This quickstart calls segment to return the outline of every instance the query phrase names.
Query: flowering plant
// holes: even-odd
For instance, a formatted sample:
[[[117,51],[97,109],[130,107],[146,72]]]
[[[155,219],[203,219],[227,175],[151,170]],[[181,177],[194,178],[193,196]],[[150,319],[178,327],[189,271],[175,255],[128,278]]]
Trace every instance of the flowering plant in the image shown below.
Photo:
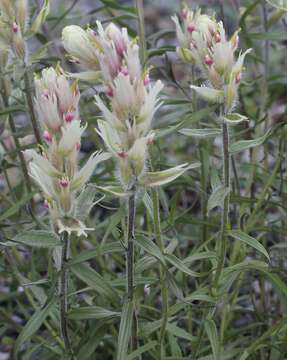
[[[35,76],[35,86],[36,90],[35,105],[37,115],[43,131],[43,137],[46,143],[41,147],[42,151],[41,155],[34,150],[26,150],[25,153],[31,160],[29,164],[30,173],[32,177],[42,189],[44,194],[46,207],[48,207],[50,212],[52,226],[56,233],[61,233],[66,230],[69,233],[76,232],[78,236],[83,235],[87,236],[86,231],[91,229],[88,228],[79,220],[75,216],[77,205],[77,195],[82,188],[89,179],[98,163],[109,158],[109,154],[101,152],[96,152],[92,154],[84,166],[78,170],[78,157],[81,145],[81,137],[87,126],[82,125],[79,118],[78,105],[80,95],[76,80],[71,85],[60,67],[44,69],[40,77]]]

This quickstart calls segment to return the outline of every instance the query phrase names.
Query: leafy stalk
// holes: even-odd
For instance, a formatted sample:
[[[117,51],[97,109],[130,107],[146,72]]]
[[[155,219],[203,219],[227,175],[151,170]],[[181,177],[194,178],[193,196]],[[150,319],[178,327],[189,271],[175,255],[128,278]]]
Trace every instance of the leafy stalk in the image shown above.
[[[75,358],[68,333],[68,326],[67,321],[66,314],[68,310],[68,270],[67,265],[69,254],[69,235],[65,230],[61,236],[61,240],[63,244],[62,247],[61,264],[59,284],[60,308],[60,325],[61,335],[65,345],[65,350],[69,357],[69,359],[74,360]]]
[[[24,73],[25,91],[27,103],[28,105],[31,122],[33,130],[37,142],[40,146],[42,143],[42,141],[40,133],[38,126],[36,117],[33,104],[32,89],[32,87],[30,83],[29,72],[29,66],[26,71]]]
[[[214,289],[217,289],[218,284],[224,265],[226,253],[227,239],[227,234],[229,219],[229,201],[230,197],[229,193],[230,185],[230,165],[229,142],[229,135],[228,126],[226,122],[222,119],[222,139],[223,161],[223,180],[224,186],[227,191],[227,194],[224,199],[222,212],[221,217],[220,243],[219,246],[218,258],[219,258],[214,280]]]
[[[165,353],[164,341],[167,323],[168,321],[168,289],[166,285],[166,273],[163,265],[161,263],[160,268],[160,281],[161,285],[162,307],[162,318],[161,325],[159,342],[160,348],[160,360],[164,359]],[[153,214],[154,225],[154,229],[157,243],[162,253],[164,253],[164,245],[161,234],[160,218],[159,203],[158,193],[157,189],[152,189]]]
[[[131,194],[128,199],[128,210],[127,233],[127,265],[126,269],[127,273],[127,287],[128,299],[133,305],[133,314],[131,344],[132,351],[133,350],[137,349],[138,345],[137,332],[138,332],[137,325],[137,319],[135,306],[134,291],[135,284],[134,283],[134,251],[135,229],[136,202],[136,192],[134,187]]]
[[[20,165],[23,173],[25,185],[28,193],[30,193],[32,188],[26,164],[19,140],[17,136],[17,132],[13,117],[12,116],[10,112],[8,118],[9,127],[10,127],[13,138],[17,152],[20,161]],[[2,81],[2,97],[5,108],[9,106],[8,99],[9,95],[8,94],[6,79],[4,78]]]
[[[144,64],[146,60],[146,45],[145,34],[144,15],[143,0],[134,0],[135,5],[137,13],[138,21],[138,29],[139,39],[140,51],[140,55],[141,63]]]

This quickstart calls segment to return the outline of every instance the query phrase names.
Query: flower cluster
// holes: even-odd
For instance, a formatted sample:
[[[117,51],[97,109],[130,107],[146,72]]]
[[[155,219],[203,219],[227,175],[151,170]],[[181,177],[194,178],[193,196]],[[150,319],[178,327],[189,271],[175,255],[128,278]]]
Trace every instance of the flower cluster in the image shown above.
[[[222,22],[218,22],[212,17],[203,14],[198,10],[194,12],[185,7],[182,12],[182,27],[177,16],[172,18],[176,26],[177,39],[182,47],[177,50],[183,59],[194,64],[201,70],[202,74],[207,81],[206,86],[202,87],[191,86],[200,95],[208,100],[214,101],[224,105],[224,114],[232,112],[237,99],[237,92],[242,76],[244,57],[252,50],[249,49],[243,53],[240,52],[239,57],[235,54],[239,44],[238,31],[235,32],[232,37],[228,41]]]
[[[45,145],[42,150],[42,155],[38,154],[35,150],[26,150],[25,153],[31,160],[29,164],[30,175],[43,190],[45,198],[45,203],[49,210],[54,230],[58,233],[65,231],[70,232],[75,231],[79,237],[82,234],[86,235],[84,230],[88,230],[82,222],[75,218],[77,203],[77,195],[92,174],[96,165],[100,162],[109,158],[108,154],[98,152],[94,153],[80,170],[77,169],[78,156],[80,149],[81,137],[85,129],[81,124],[78,112],[78,103],[80,95],[76,82],[70,84],[60,68],[47,68],[42,71],[41,77],[35,77],[35,84],[36,91],[35,102],[35,107],[39,121],[43,130],[43,137],[45,141]]]
[[[26,38],[36,33],[45,19],[49,12],[49,0],[44,0],[43,6],[39,13],[36,17],[31,26],[28,26],[29,20],[29,15],[28,0],[0,0],[0,52],[4,52],[7,54],[11,49],[17,57],[23,60],[26,60],[27,54]]]
[[[63,31],[63,43],[73,60],[80,64],[86,71],[87,76],[82,77],[86,79],[91,75],[93,79],[101,73],[101,80],[104,87],[105,97],[95,96],[97,106],[102,111],[104,119],[98,121],[98,131],[110,153],[117,159],[121,182],[126,190],[141,182],[147,174],[146,165],[148,146],[153,140],[154,135],[151,131],[151,123],[155,112],[160,105],[158,95],[164,86],[161,81],[151,84],[149,76],[149,69],[143,69],[140,63],[139,52],[139,47],[135,39],[130,39],[125,28],[121,29],[111,23],[104,29],[99,21],[97,23],[97,32],[90,29],[85,31],[77,26],[68,26]],[[183,171],[184,165],[177,169],[179,176]]]

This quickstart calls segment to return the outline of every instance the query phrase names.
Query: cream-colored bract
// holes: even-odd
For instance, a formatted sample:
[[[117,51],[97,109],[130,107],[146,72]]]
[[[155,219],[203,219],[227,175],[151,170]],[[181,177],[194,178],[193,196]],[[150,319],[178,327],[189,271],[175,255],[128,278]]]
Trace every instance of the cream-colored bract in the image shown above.
[[[66,230],[69,234],[74,231],[78,236],[86,234],[86,230],[92,230],[84,226],[83,222],[75,218],[75,214],[77,206],[77,198],[78,194],[93,173],[96,166],[101,162],[109,158],[111,154],[100,152],[96,152],[92,154],[84,166],[78,170],[78,155],[80,148],[82,134],[87,127],[82,125],[78,115],[78,105],[80,94],[76,83],[70,83],[61,69],[48,68],[43,70],[40,77],[35,77],[35,85],[36,89],[35,106],[38,118],[44,131],[43,135],[45,142],[41,155],[34,150],[26,150],[24,153],[29,163],[29,171],[30,175],[42,190],[46,199],[46,203],[49,208],[52,226],[58,234]]]
[[[243,53],[240,52],[238,56],[236,54],[238,47],[238,31],[236,31],[228,41],[226,33],[222,22],[216,22],[215,17],[202,14],[200,10],[194,12],[186,7],[182,11],[181,18],[182,26],[177,16],[172,17],[176,27],[176,32],[178,41],[181,47],[177,49],[178,54],[182,57],[184,61],[191,62],[201,70],[203,76],[208,83],[202,87],[191,86],[201,96],[207,100],[219,103],[224,105],[224,112],[228,113],[232,112],[237,100],[238,87],[242,77],[244,57],[252,50],[249,49]]]
[[[99,80],[99,70],[101,74],[101,82],[104,86],[106,99],[99,95],[95,96],[96,104],[102,113],[104,120],[99,120],[97,132],[103,140],[108,151],[117,161],[121,183],[124,189],[127,190],[136,184],[140,184],[140,179],[148,173],[147,161],[148,155],[148,147],[153,141],[154,135],[151,129],[153,117],[161,104],[159,95],[163,88],[163,83],[159,80],[152,85],[149,76],[149,69],[142,68],[139,53],[139,47],[136,40],[129,37],[126,28],[119,29],[115,24],[111,23],[104,28],[101,23],[97,20],[97,28],[95,32],[90,29],[84,30],[74,26],[66,27],[63,32],[63,39],[64,47],[69,53],[86,71],[77,76],[88,80],[87,74],[91,75],[91,82],[95,79],[92,72],[97,71],[97,76]],[[175,168],[175,172],[182,173],[184,168]],[[86,53],[86,59],[82,60]],[[94,64],[98,65],[95,69]]]

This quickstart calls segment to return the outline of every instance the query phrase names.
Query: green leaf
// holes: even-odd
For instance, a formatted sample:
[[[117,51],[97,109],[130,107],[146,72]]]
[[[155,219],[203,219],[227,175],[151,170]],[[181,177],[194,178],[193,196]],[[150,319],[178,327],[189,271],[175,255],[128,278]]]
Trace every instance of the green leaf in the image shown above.
[[[149,49],[148,52],[148,58],[151,58],[155,56],[160,56],[166,53],[167,52],[174,52],[175,50],[175,46],[164,46],[153,49]]]
[[[190,88],[196,91],[197,94],[204,99],[213,103],[222,103],[224,99],[224,94],[222,90],[219,90],[204,86],[200,86],[200,87],[192,85],[191,84]]]
[[[200,163],[196,163],[190,164],[185,163],[169,169],[161,171],[155,172],[148,172],[142,177],[140,181],[142,185],[151,187],[163,185],[173,181],[174,180],[180,176],[188,170],[200,167]]]
[[[198,277],[200,274],[191,270],[179,259],[174,255],[172,254],[165,254],[165,258],[168,262],[179,270],[193,277]]]
[[[217,186],[219,187],[215,188],[208,200],[208,204],[207,208],[208,212],[217,207],[221,207],[222,208],[225,197],[227,196],[230,191],[230,189],[223,186]]]
[[[49,0],[44,0],[43,6],[42,7],[39,13],[28,31],[25,35],[25,36],[29,37],[35,35],[33,34],[37,33],[41,26],[44,22],[49,13],[50,9],[50,7]]]
[[[99,186],[96,186],[97,189],[102,192],[108,195],[111,195],[117,197],[126,197],[130,195],[129,192],[125,192],[122,188],[121,186],[107,186],[103,187]]]
[[[219,338],[215,322],[211,319],[207,319],[204,323],[204,327],[211,345],[213,355],[213,359],[216,360],[220,360],[220,347]]]
[[[230,146],[229,150],[231,154],[234,154],[241,151],[258,146],[264,143],[267,138],[271,135],[272,130],[269,130],[262,136],[256,139],[250,140],[242,140],[234,143]]]
[[[37,310],[36,311],[29,320],[24,327],[18,337],[15,343],[14,348],[14,354],[16,355],[19,351],[23,343],[31,338],[36,331],[40,328],[42,324],[45,320],[52,310],[55,304],[56,300],[53,298],[45,307]]]
[[[17,234],[12,240],[15,242],[23,244],[34,247],[45,248],[53,248],[56,246],[62,246],[61,240],[59,238],[56,234],[48,231],[40,230],[29,230],[31,231],[27,231]]]
[[[68,312],[68,318],[72,320],[80,320],[99,319],[107,319],[117,317],[118,317],[122,314],[120,312],[116,312],[97,306],[89,306],[87,307],[83,307],[75,308]]]
[[[269,32],[248,33],[248,35],[252,40],[263,41],[269,40],[270,41],[283,41],[287,39],[287,35],[285,31],[267,31]]]
[[[135,14],[135,9],[133,7],[119,4],[119,2],[118,1],[110,0],[100,0],[106,7],[117,10],[121,10],[125,12],[132,13],[130,14]]]
[[[128,355],[127,360],[130,360],[137,359],[144,353],[156,347],[157,346],[157,342],[155,341],[150,341],[144,345],[139,347],[138,349],[134,351],[130,354]]]
[[[121,318],[119,333],[118,340],[118,345],[117,360],[126,360],[127,358],[128,352],[128,348],[130,340],[132,324],[133,316],[133,302],[127,301],[129,302],[124,303]]]
[[[147,238],[144,236],[138,236],[136,239],[136,243],[145,251],[152,256],[157,258],[159,260],[164,264],[165,264],[165,258],[159,248],[151,239]]]
[[[112,242],[102,245],[95,249],[91,249],[83,251],[78,255],[75,256],[69,260],[69,265],[72,265],[84,262],[85,261],[104,255],[112,253],[120,253],[124,252],[124,249],[120,242]]]
[[[267,1],[270,5],[274,7],[282,10],[287,11],[287,0],[267,0]]]
[[[15,204],[7,210],[4,213],[0,214],[0,222],[1,222],[7,218],[11,217],[12,216],[15,214],[25,205],[32,199],[35,194],[34,192],[24,196]]]
[[[189,341],[192,342],[196,341],[196,337],[193,336],[189,333],[183,329],[177,326],[176,324],[172,323],[168,323],[166,327],[166,329],[167,331],[175,336]]]
[[[180,129],[178,132],[184,135],[193,137],[198,138],[206,138],[215,137],[221,134],[221,129],[215,129],[217,128],[211,129],[213,128],[207,129],[194,129],[182,128],[184,129]]]
[[[263,245],[260,243],[254,238],[239,230],[231,230],[233,231],[229,231],[228,234],[235,239],[243,242],[259,251],[261,253],[270,261],[270,259],[269,255]]]
[[[117,292],[113,289],[109,282],[107,281],[99,274],[93,269],[86,265],[82,264],[78,264],[76,265],[72,265],[71,268],[72,272],[80,279],[100,294],[105,296],[111,300],[113,301],[118,300],[118,296]]]
[[[0,110],[0,116],[2,116],[14,113],[21,112],[25,112],[26,110],[27,109],[23,106],[19,106],[18,104],[18,106],[14,105],[16,106],[11,106],[4,108],[6,109]],[[4,118],[3,119],[4,121]]]
[[[80,194],[77,198],[77,204],[76,208],[75,217],[80,220],[83,221],[87,218],[90,212],[90,211],[94,204],[94,200],[95,196],[98,191],[96,187],[92,184],[87,184],[84,188]]]
[[[231,114],[226,114],[223,119],[224,119],[224,121],[228,123],[228,124],[232,126],[232,125],[236,125],[244,121],[248,121],[248,119],[247,117],[237,113],[233,113]]]

